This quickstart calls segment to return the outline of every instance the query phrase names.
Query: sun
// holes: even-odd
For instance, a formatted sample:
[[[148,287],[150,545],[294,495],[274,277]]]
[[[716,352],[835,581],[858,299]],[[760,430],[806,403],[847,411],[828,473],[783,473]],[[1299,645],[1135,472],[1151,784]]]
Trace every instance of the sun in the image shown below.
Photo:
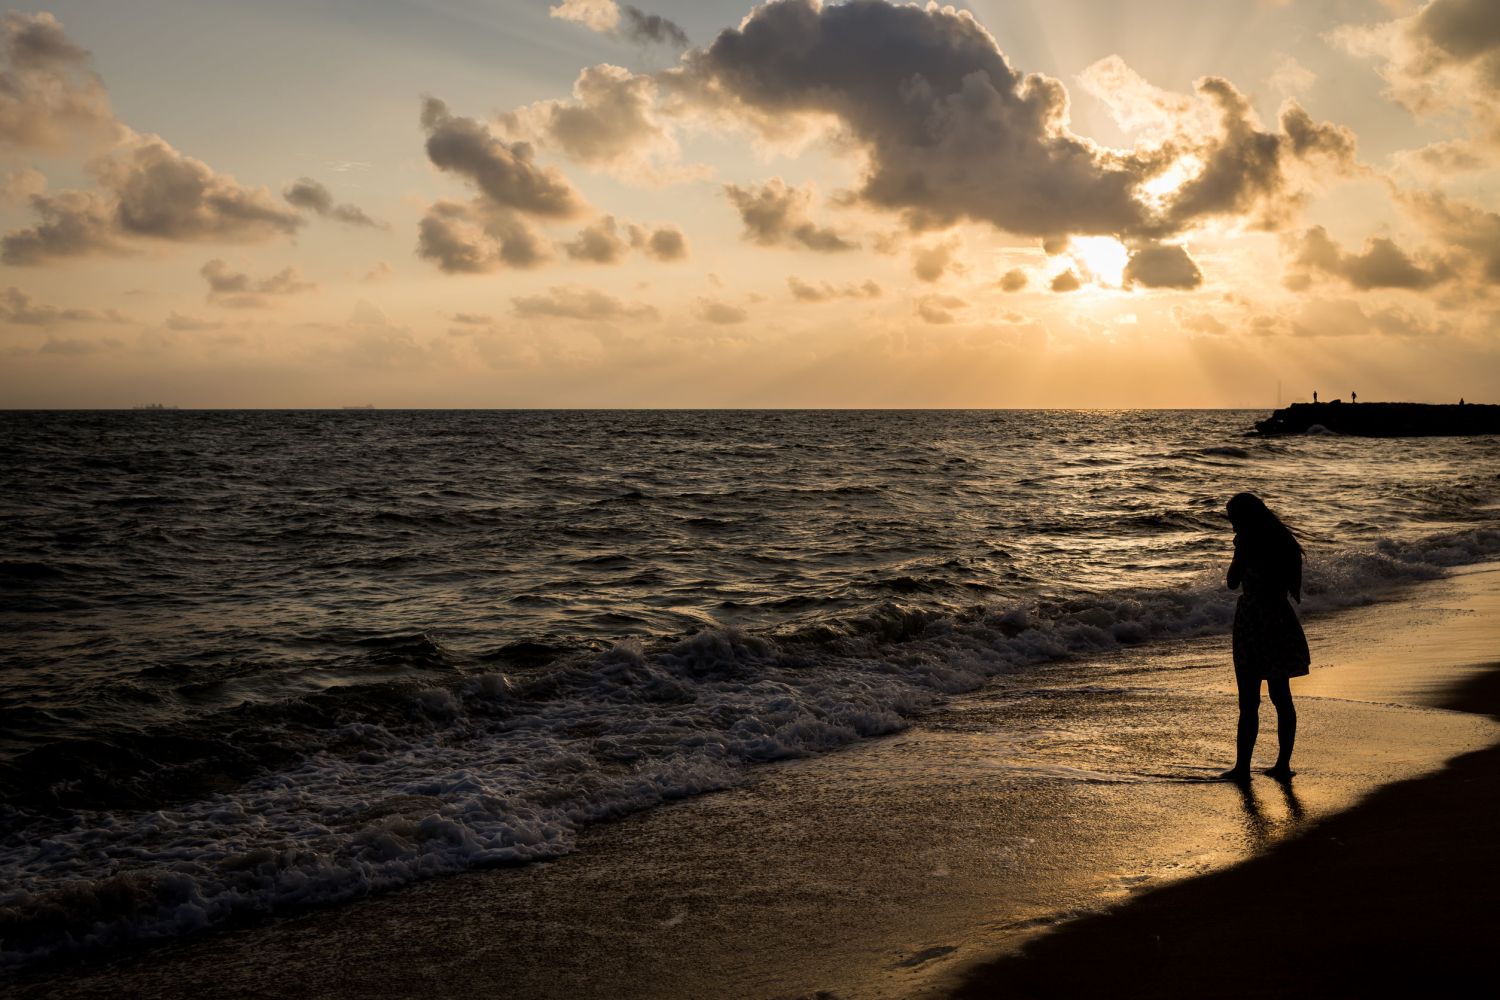
[[[1129,251],[1119,240],[1108,236],[1073,237],[1069,247],[1070,253],[1080,270],[1093,278],[1096,283],[1109,287],[1119,288],[1123,285],[1125,269],[1129,261]]]

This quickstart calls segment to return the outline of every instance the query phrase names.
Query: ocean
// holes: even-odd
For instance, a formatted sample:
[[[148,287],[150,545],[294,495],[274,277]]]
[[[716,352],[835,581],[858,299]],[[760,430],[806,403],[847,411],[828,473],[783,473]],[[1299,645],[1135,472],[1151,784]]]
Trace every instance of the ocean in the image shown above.
[[[1500,558],[1500,439],[1247,438],[1257,411],[370,411],[20,412],[0,413],[0,517],[7,541],[0,578],[0,961],[5,969],[348,899],[477,866],[526,863],[572,853],[585,826],[749,780],[762,763],[828,752],[899,731],[947,699],[993,680],[1127,647],[1228,633],[1235,598],[1222,584],[1231,538],[1222,505],[1236,491],[1255,490],[1298,532],[1308,550],[1303,615],[1363,606],[1464,564]]]

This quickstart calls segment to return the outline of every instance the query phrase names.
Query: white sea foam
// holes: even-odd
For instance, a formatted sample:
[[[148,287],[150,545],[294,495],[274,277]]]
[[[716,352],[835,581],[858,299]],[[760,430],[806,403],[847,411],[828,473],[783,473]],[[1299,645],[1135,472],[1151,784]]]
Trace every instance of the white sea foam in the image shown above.
[[[540,694],[494,672],[416,691],[411,709],[428,722],[416,739],[367,722],[346,725],[341,753],[324,752],[227,793],[146,813],[80,813],[71,828],[0,852],[0,961],[11,967],[69,950],[178,935],[240,915],[277,913],[311,903],[340,900],[477,865],[527,862],[570,852],[582,827],[674,799],[731,786],[755,763],[833,750],[861,739],[897,731],[945,696],[974,689],[993,676],[1130,644],[1223,632],[1231,625],[1234,599],[1216,570],[1183,587],[1039,600],[946,617],[891,604],[817,637],[766,638],[730,629],[708,630],[656,649],[628,640],[599,655],[577,659],[554,672]],[[1446,567],[1500,557],[1500,531],[1478,529],[1312,555],[1306,568],[1304,612],[1324,612],[1377,600],[1395,585],[1440,576]]]

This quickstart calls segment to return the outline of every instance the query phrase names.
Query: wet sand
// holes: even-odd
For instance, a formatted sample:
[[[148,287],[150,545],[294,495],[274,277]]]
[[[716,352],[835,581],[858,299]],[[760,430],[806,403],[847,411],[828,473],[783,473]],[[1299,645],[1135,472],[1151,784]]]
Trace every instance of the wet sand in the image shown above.
[[[1353,952],[1317,949],[1357,915],[1385,914],[1384,953],[1451,911],[1481,931],[1487,895],[1459,898],[1480,876],[1467,871],[1465,846],[1495,848],[1494,789],[1484,785],[1484,818],[1457,813],[1463,781],[1481,781],[1500,723],[1471,711],[1486,676],[1468,665],[1495,660],[1500,567],[1487,566],[1415,589],[1406,599],[1309,623],[1315,673],[1295,686],[1302,723],[1297,778],[1289,788],[1259,777],[1247,791],[1206,779],[1229,764],[1235,708],[1223,637],[1054,667],[959,700],[905,733],[822,758],[762,768],[745,786],[591,829],[571,858],[522,868],[471,872],[358,903],[184,942],[89,969],[53,973],[16,984],[19,996],[240,996],[793,997],[823,992],[841,997],[1025,994],[1082,965],[1113,977],[1113,960],[1079,961],[1145,908],[1185,909],[1168,894],[1205,894],[1182,926],[1206,937],[1172,961],[1206,975],[1181,991],[1219,993],[1243,963],[1223,961],[1224,950],[1251,942],[1245,963],[1266,954],[1288,906],[1316,925],[1297,930],[1303,962],[1337,977]],[[1331,824],[1371,865],[1337,890],[1287,875],[1282,908],[1258,909],[1213,887],[1240,880],[1252,895],[1269,877],[1243,874],[1301,851],[1329,850]],[[1142,938],[1119,937],[1118,959],[1142,970],[1056,992],[1163,992]],[[1430,835],[1407,871],[1390,869],[1425,829]],[[1258,756],[1268,764],[1275,750],[1268,704]],[[1337,897],[1348,910],[1314,920],[1315,902]],[[1238,905],[1249,914],[1236,930],[1213,917]],[[1334,879],[1329,859],[1308,853],[1305,868]],[[1280,986],[1246,978],[1246,995]],[[1023,960],[994,964],[1031,941]],[[1480,820],[1465,842],[1453,826]]]

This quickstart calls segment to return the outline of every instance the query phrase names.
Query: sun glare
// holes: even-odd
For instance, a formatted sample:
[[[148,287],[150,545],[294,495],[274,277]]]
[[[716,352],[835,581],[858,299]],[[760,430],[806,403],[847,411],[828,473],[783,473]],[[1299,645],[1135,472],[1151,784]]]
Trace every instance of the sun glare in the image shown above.
[[[1124,271],[1129,261],[1129,251],[1118,239],[1106,236],[1074,237],[1070,244],[1071,254],[1081,270],[1085,271],[1099,284],[1116,288],[1122,287]]]

